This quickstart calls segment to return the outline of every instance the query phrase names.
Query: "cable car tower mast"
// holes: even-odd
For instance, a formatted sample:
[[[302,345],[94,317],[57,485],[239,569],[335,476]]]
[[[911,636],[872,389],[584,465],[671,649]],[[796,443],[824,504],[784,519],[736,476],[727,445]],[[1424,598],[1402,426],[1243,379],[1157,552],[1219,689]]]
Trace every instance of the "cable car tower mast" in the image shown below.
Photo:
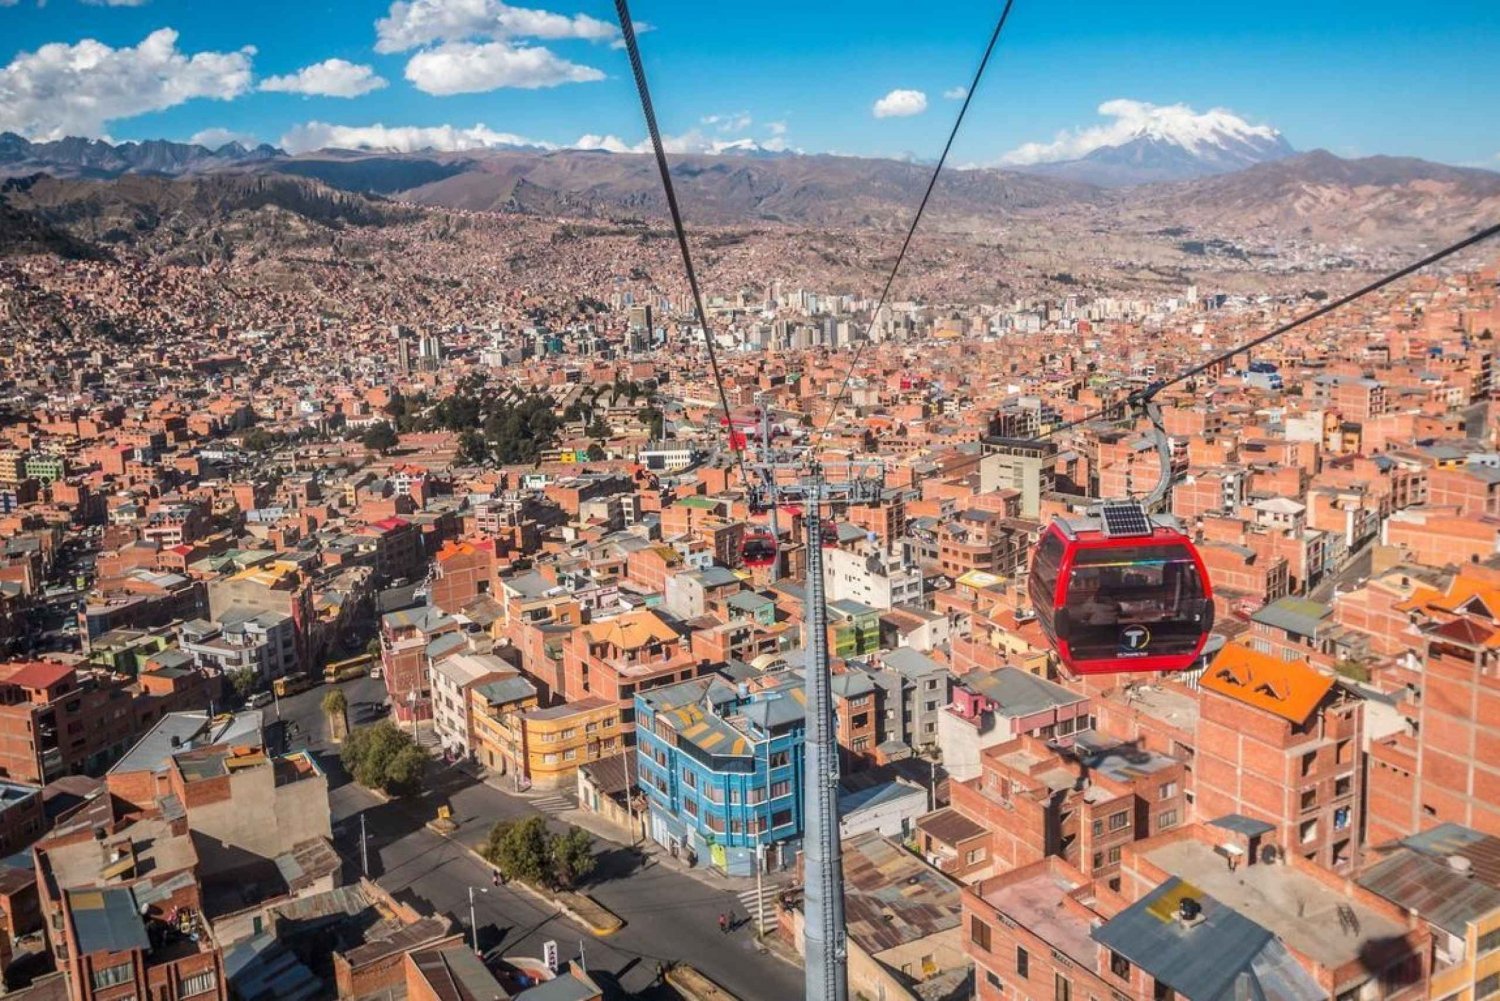
[[[805,510],[807,548],[804,617],[806,717],[804,745],[804,918],[805,996],[809,1001],[848,1001],[847,950],[843,875],[838,810],[839,757],[831,691],[827,609],[823,571],[824,507],[878,501],[884,488],[884,470],[880,462],[821,464],[810,458],[799,461],[792,452],[766,456],[766,462],[751,464],[765,478],[758,501],[773,510],[782,502],[799,503]]]

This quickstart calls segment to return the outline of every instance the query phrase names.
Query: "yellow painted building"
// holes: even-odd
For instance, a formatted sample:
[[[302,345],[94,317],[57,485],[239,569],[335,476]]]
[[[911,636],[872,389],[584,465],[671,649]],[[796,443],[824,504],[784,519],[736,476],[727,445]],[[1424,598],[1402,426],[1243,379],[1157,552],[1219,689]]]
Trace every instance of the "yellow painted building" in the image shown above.
[[[580,765],[617,754],[625,749],[623,735],[619,722],[619,706],[614,702],[595,696],[559,706],[529,711],[521,716],[527,775],[534,786],[541,788],[573,787],[576,783],[576,770]]]
[[[494,774],[514,776],[518,781],[526,778],[523,715],[538,708],[539,701],[536,686],[520,675],[473,685],[470,690],[470,717],[474,755],[479,764]]]

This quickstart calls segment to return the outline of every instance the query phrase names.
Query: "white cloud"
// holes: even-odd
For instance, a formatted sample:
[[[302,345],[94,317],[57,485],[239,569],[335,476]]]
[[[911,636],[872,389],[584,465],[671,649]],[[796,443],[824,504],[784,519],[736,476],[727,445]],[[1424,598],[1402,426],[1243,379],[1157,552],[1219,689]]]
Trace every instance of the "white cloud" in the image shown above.
[[[774,121],[766,123],[767,128],[773,136],[781,136],[785,134],[787,130],[787,125],[785,121]]]
[[[0,71],[0,131],[13,131],[35,139],[54,139],[69,135],[103,137],[107,123],[169,108],[196,98],[232,99],[249,91],[251,83],[251,58],[256,50],[249,45],[236,52],[202,52],[188,55],[177,49],[178,32],[168,27],[153,32],[134,47],[114,48],[91,38],[74,44],[49,43],[32,52],[22,52]]]
[[[210,127],[195,133],[188,139],[188,143],[200,145],[215,150],[224,145],[233,142],[237,142],[247,147],[253,147],[259,143],[258,138],[251,134],[220,127]]]
[[[965,86],[955,86],[944,91],[943,98],[951,100],[961,100],[968,96],[968,88]]]
[[[269,77],[261,82],[259,90],[347,98],[353,98],[387,86],[387,81],[376,74],[370,66],[351,63],[343,59],[333,58],[300,69],[291,74]]]
[[[133,7],[144,6],[149,0],[81,0],[84,4],[92,6],[125,7]]]
[[[297,125],[280,138],[279,145],[291,153],[327,148],[412,152],[428,149],[447,151],[516,147],[556,148],[551,144],[510,133],[498,132],[481,123],[465,129],[450,125],[430,126],[387,126],[378,123],[366,126],[348,126],[312,121]]]
[[[779,136],[762,142],[749,137],[719,138],[706,135],[697,128],[680,135],[666,135],[662,137],[664,150],[670,154],[719,155],[736,152],[781,152],[789,149],[785,139]],[[567,147],[582,150],[600,150],[615,153],[652,153],[652,147],[649,138],[631,144],[612,134],[584,134]]]
[[[478,44],[462,42],[448,43],[416,54],[408,62],[404,76],[419,89],[434,96],[479,92],[505,87],[532,89],[604,79],[604,75],[600,70],[563,59],[546,48],[531,46],[515,46],[503,40]]]
[[[401,52],[438,42],[523,37],[553,40],[578,39],[593,41],[613,41],[619,34],[618,28],[611,23],[583,14],[570,16],[537,9],[513,7],[498,0],[399,0],[391,4],[387,16],[376,21],[376,51],[383,53]]]
[[[873,113],[876,118],[915,116],[922,113],[927,109],[927,97],[922,91],[896,88],[873,104]]]
[[[748,128],[753,122],[752,116],[746,111],[723,114],[712,114],[701,119],[701,124],[714,126],[718,131],[726,133],[733,132],[741,132]]]
[[[1185,104],[1163,106],[1129,99],[1115,99],[1099,104],[1098,113],[1111,121],[1092,127],[1061,130],[1050,143],[1027,143],[1003,155],[1000,162],[1009,165],[1024,165],[1078,159],[1097,149],[1120,145],[1144,135],[1168,139],[1194,150],[1202,143],[1217,141],[1216,137],[1264,140],[1277,138],[1280,134],[1271,127],[1253,125],[1226,109],[1215,108],[1201,114]]]

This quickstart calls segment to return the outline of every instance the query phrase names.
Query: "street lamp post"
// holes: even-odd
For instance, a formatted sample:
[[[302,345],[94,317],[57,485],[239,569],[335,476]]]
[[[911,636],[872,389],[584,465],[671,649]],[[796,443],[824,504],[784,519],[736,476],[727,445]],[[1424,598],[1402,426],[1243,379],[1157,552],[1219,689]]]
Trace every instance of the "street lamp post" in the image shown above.
[[[471,930],[471,943],[476,956],[481,955],[478,943],[478,932],[475,905],[475,893],[476,887],[469,885],[468,890]],[[480,893],[487,893],[489,889],[483,888],[477,888]]]

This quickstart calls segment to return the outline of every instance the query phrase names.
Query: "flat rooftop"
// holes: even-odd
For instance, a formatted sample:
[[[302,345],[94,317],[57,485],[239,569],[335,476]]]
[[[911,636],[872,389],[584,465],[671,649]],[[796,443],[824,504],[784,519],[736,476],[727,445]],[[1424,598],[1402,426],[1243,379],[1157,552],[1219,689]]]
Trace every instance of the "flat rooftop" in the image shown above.
[[[1062,898],[1072,893],[1079,884],[1050,873],[1043,872],[1028,879],[1001,887],[983,895],[987,902],[1088,970],[1096,970],[1099,946],[1091,937],[1091,922],[1062,904]]]
[[[1121,691],[1112,696],[1112,700],[1120,702],[1173,727],[1191,732],[1197,729],[1199,706],[1197,699],[1181,690],[1160,685],[1139,685]]]
[[[135,878],[157,877],[196,866],[199,860],[189,835],[173,835],[170,822],[159,818],[148,818],[134,822],[101,842],[91,839],[48,849],[52,870],[60,888],[88,887],[107,882],[102,872],[110,867],[110,852],[113,846],[129,841],[134,845],[136,854]]]
[[[1195,840],[1180,840],[1160,847],[1146,854],[1149,860],[1170,874],[1188,882],[1275,934],[1287,945],[1327,967],[1336,967],[1359,959],[1369,947],[1384,940],[1402,938],[1408,928],[1286,864],[1240,866],[1235,871],[1208,845]],[[1340,908],[1349,908],[1341,920]]]

